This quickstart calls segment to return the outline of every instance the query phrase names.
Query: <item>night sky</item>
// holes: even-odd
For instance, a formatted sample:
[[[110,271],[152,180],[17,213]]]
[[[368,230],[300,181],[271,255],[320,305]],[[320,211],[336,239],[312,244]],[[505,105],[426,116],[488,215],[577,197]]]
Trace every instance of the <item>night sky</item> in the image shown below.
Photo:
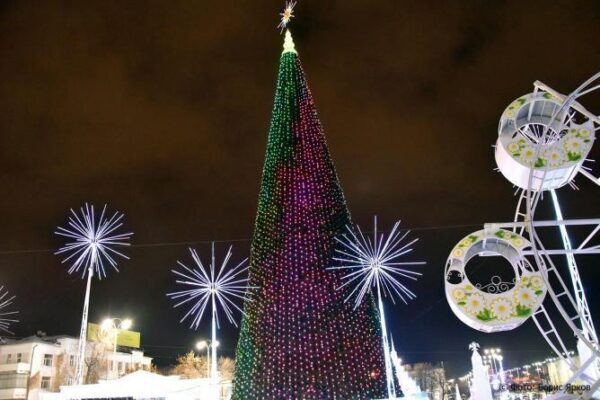
[[[189,261],[186,247],[193,244],[206,259],[210,240],[217,240],[220,254],[232,243],[236,261],[248,256],[255,214],[279,58],[283,39],[276,27],[282,1],[124,1],[44,2],[3,0],[0,9],[0,280],[17,298],[21,322],[14,327],[17,337],[43,330],[49,334],[78,334],[85,282],[69,274],[53,252],[62,242],[52,234],[57,225],[65,225],[68,210],[87,201],[126,213],[126,227],[135,232],[129,260],[120,264],[121,272],[92,285],[90,321],[99,321],[106,316],[133,317],[145,351],[164,367],[209,333],[208,319],[197,333],[178,323],[181,314],[164,295],[175,288],[171,270],[177,259]],[[445,361],[450,377],[466,374],[469,363],[468,343],[475,340],[486,346],[503,347],[507,368],[548,356],[551,352],[531,321],[511,333],[488,335],[467,328],[449,310],[443,291],[445,261],[452,246],[468,233],[482,228],[484,222],[511,220],[516,203],[511,186],[495,169],[493,150],[500,113],[512,100],[532,90],[532,82],[539,79],[565,94],[600,69],[600,3],[592,1],[489,1],[433,2],[300,0],[291,29],[320,114],[353,220],[368,229],[375,213],[385,228],[398,218],[420,238],[413,258],[427,261],[422,279],[411,286],[419,297],[409,305],[387,306],[396,347],[405,361]],[[597,187],[579,176],[579,193],[565,187],[559,193],[567,217],[600,217]],[[596,256],[582,259],[581,272],[586,287],[600,279]],[[225,325],[221,350],[233,356],[237,337],[237,328]],[[596,322],[600,324],[600,292],[587,292]],[[580,100],[588,109],[600,114],[600,94],[593,94]],[[548,208],[549,198],[540,207],[540,217]],[[598,143],[591,156],[600,159]]]

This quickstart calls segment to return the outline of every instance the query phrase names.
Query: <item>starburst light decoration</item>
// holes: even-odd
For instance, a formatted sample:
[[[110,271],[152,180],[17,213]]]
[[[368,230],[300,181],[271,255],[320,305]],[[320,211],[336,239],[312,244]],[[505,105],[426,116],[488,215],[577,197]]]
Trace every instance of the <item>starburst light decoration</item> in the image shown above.
[[[405,261],[398,261],[399,258],[411,252],[412,246],[418,239],[406,242],[409,230],[402,235],[398,229],[400,222],[396,222],[386,239],[383,233],[379,234],[377,230],[377,217],[374,217],[374,227],[372,239],[364,235],[357,225],[356,232],[351,227],[347,227],[348,233],[335,238],[342,246],[336,249],[337,255],[334,259],[342,264],[328,268],[332,270],[342,270],[346,274],[341,278],[345,281],[338,289],[353,285],[345,301],[354,300],[355,309],[361,304],[366,294],[375,292],[377,300],[381,326],[383,349],[386,373],[387,394],[389,399],[396,399],[392,360],[388,338],[387,327],[382,296],[389,297],[395,304],[394,297],[398,298],[405,302],[416,297],[414,293],[400,281],[405,278],[415,280],[421,273],[406,268],[407,266],[424,264],[423,262]]]
[[[0,286],[0,331],[7,332],[5,333],[14,334],[9,329],[11,324],[19,321],[13,317],[19,312],[17,311],[9,311],[10,307],[13,303],[15,296],[10,296],[7,290],[5,290],[4,286]]]
[[[99,279],[106,278],[106,267],[109,266],[118,272],[116,257],[130,258],[115,248],[130,245],[129,240],[134,233],[117,233],[123,224],[123,213],[115,212],[108,218],[106,210],[108,206],[104,206],[98,218],[93,205],[86,204],[80,208],[79,213],[72,209],[68,221],[68,228],[58,227],[56,234],[72,240],[59,249],[55,254],[59,255],[63,254],[67,255],[61,263],[72,262],[67,273],[72,274],[80,273],[84,279],[90,268]]]
[[[172,299],[178,301],[174,306],[175,308],[186,305],[191,305],[186,314],[181,318],[180,323],[191,317],[190,328],[198,329],[205,311],[211,300],[215,300],[216,318],[218,328],[219,326],[218,308],[222,309],[229,322],[238,327],[237,323],[234,317],[234,310],[244,313],[236,301],[246,301],[247,277],[241,276],[248,268],[246,264],[247,259],[243,260],[233,268],[229,269],[227,265],[232,255],[232,247],[229,247],[228,251],[218,270],[214,258],[214,246],[213,249],[213,258],[208,268],[203,264],[196,250],[191,248],[189,250],[195,265],[192,269],[178,260],[181,270],[172,270],[178,277],[175,283],[183,285],[186,289],[166,294]]]
[[[349,301],[354,298],[356,308],[363,300],[365,295],[374,288],[390,299],[395,305],[395,297],[406,303],[417,296],[400,280],[405,279],[416,280],[421,273],[405,267],[425,264],[424,262],[406,261],[397,261],[401,257],[413,251],[412,245],[417,242],[417,238],[404,243],[411,231],[399,232],[400,221],[396,222],[388,236],[377,232],[377,220],[375,216],[373,238],[365,236],[358,225],[355,230],[347,226],[347,233],[335,238],[343,246],[335,250],[338,254],[334,259],[341,263],[328,269],[345,271],[344,283],[340,288],[351,285],[353,286],[345,301]]]
[[[225,257],[218,269],[215,260],[215,253],[214,242],[211,246],[212,254],[211,263],[207,268],[202,262],[196,250],[190,247],[190,252],[195,265],[191,268],[178,261],[181,270],[172,270],[178,277],[175,283],[183,285],[185,289],[167,294],[167,296],[176,301],[174,308],[189,305],[189,309],[179,322],[185,321],[189,316],[191,320],[190,328],[198,329],[208,305],[211,305],[212,311],[211,340],[209,346],[211,356],[210,377],[218,380],[217,359],[217,347],[220,343],[217,339],[217,328],[220,328],[218,310],[222,309],[230,323],[238,327],[233,315],[235,309],[243,314],[243,310],[235,302],[248,300],[246,293],[249,288],[247,284],[248,278],[241,275],[248,269],[246,265],[247,257],[230,270],[227,265],[232,255],[232,246],[230,246]]]
[[[276,27],[279,28],[282,33],[284,29],[285,29],[291,20],[293,17],[294,19],[293,10],[297,3],[296,1],[286,1],[286,5],[282,13],[280,13],[281,19],[279,25]]]
[[[120,257],[128,259],[126,255],[120,252],[116,248],[130,245],[129,241],[133,233],[117,233],[123,225],[123,213],[115,212],[109,217],[106,211],[108,206],[104,206],[99,216],[95,212],[94,206],[86,203],[84,207],[79,208],[79,213],[72,209],[69,217],[67,227],[58,227],[54,233],[70,240],[54,254],[66,256],[61,263],[71,263],[68,274],[81,274],[82,279],[86,279],[86,284],[78,349],[78,354],[74,380],[75,384],[83,384],[83,380],[86,345],[88,316],[92,278],[96,275],[100,279],[107,277],[106,267],[109,266],[118,271],[116,258]]]

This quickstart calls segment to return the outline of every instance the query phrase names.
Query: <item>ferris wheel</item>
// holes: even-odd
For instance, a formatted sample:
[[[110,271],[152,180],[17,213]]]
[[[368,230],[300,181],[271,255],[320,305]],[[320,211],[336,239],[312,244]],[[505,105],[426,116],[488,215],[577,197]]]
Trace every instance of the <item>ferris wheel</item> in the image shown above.
[[[597,334],[591,316],[577,262],[580,257],[597,257],[600,252],[600,219],[568,219],[563,216],[557,190],[568,185],[575,187],[574,178],[579,174],[600,185],[600,178],[595,177],[584,164],[594,143],[596,131],[600,130],[600,118],[587,110],[577,99],[599,88],[599,72],[567,96],[536,80],[534,90],[512,102],[504,111],[500,119],[495,154],[498,170],[517,188],[519,197],[513,221],[485,224],[484,229],[468,235],[453,248],[446,266],[446,295],[452,311],[465,323],[475,329],[485,332],[496,332],[514,329],[531,317],[541,334],[553,350],[566,364],[573,373],[568,383],[572,385],[583,384],[591,386],[589,390],[579,392],[566,389],[549,397],[553,399],[584,399],[592,397],[600,387],[600,353]],[[489,285],[473,284],[466,271],[466,264],[475,256],[499,256],[505,258],[513,268],[514,279],[506,281],[495,275]],[[537,206],[549,197],[553,207],[555,218],[551,220],[541,220],[536,217]],[[579,363],[568,349],[565,333],[576,337]],[[549,233],[558,233],[561,239],[559,247],[548,240]],[[572,240],[568,230],[578,231],[577,242]],[[595,196],[599,193],[580,193],[579,195]],[[561,266],[566,261],[568,273]]]

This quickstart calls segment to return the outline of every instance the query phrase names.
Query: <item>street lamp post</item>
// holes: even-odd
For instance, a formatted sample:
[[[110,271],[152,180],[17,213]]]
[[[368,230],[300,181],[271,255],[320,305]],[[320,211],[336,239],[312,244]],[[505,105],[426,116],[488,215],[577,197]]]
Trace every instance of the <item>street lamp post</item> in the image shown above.
[[[496,358],[498,362],[498,368],[500,379],[503,384],[506,383],[505,374],[503,363],[503,356],[501,355],[497,355]]]
[[[526,376],[527,382],[529,382],[531,377],[529,371],[530,365],[524,365],[523,368],[524,372],[522,373]]]
[[[38,346],[38,344],[34,344],[32,348],[31,356],[30,360],[29,371],[27,378],[27,384],[25,396],[25,400],[28,400],[29,394],[30,389],[29,389],[31,382],[31,375],[32,375],[34,359],[35,351]]]
[[[216,349],[219,345],[219,340],[209,341],[203,340],[196,343],[196,348],[199,352],[206,348],[207,354],[207,378],[216,378],[218,373],[216,365]]]
[[[101,325],[101,330],[105,332],[109,332],[112,336],[113,340],[113,358],[112,362],[113,370],[115,365],[119,365],[116,362],[117,342],[119,331],[124,330],[128,330],[132,325],[132,320],[128,318],[124,319],[116,318],[106,318]],[[117,378],[118,376],[118,369],[117,371]]]
[[[207,377],[210,377],[210,359],[209,346],[207,342],[203,340],[196,343],[196,348],[198,351],[202,351],[205,347],[206,349],[207,369]]]
[[[505,383],[505,373],[503,365],[503,357],[501,354],[501,348],[493,348],[491,349],[485,349],[484,352],[485,355],[484,358],[489,364],[493,375],[503,383]]]

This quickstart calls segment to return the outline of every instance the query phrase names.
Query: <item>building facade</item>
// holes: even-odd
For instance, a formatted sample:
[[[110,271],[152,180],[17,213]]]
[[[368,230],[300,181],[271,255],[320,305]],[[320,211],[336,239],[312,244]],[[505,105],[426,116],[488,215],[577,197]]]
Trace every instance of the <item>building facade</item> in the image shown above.
[[[33,400],[39,400],[41,392],[58,392],[61,386],[73,384],[73,380],[77,359],[78,338],[66,336],[40,337],[34,336],[19,340],[8,340],[0,346],[0,400],[22,399]],[[151,370],[152,358],[146,357],[142,351],[120,352],[114,352],[112,346],[106,346],[102,343],[87,342],[84,375],[84,383],[95,383],[101,379],[115,379],[136,370]]]
[[[427,393],[432,400],[440,400],[445,398],[447,389],[445,369],[442,362],[438,364],[426,363],[417,363],[413,364],[405,364],[404,366],[407,373],[411,379],[413,379],[420,389]]]

